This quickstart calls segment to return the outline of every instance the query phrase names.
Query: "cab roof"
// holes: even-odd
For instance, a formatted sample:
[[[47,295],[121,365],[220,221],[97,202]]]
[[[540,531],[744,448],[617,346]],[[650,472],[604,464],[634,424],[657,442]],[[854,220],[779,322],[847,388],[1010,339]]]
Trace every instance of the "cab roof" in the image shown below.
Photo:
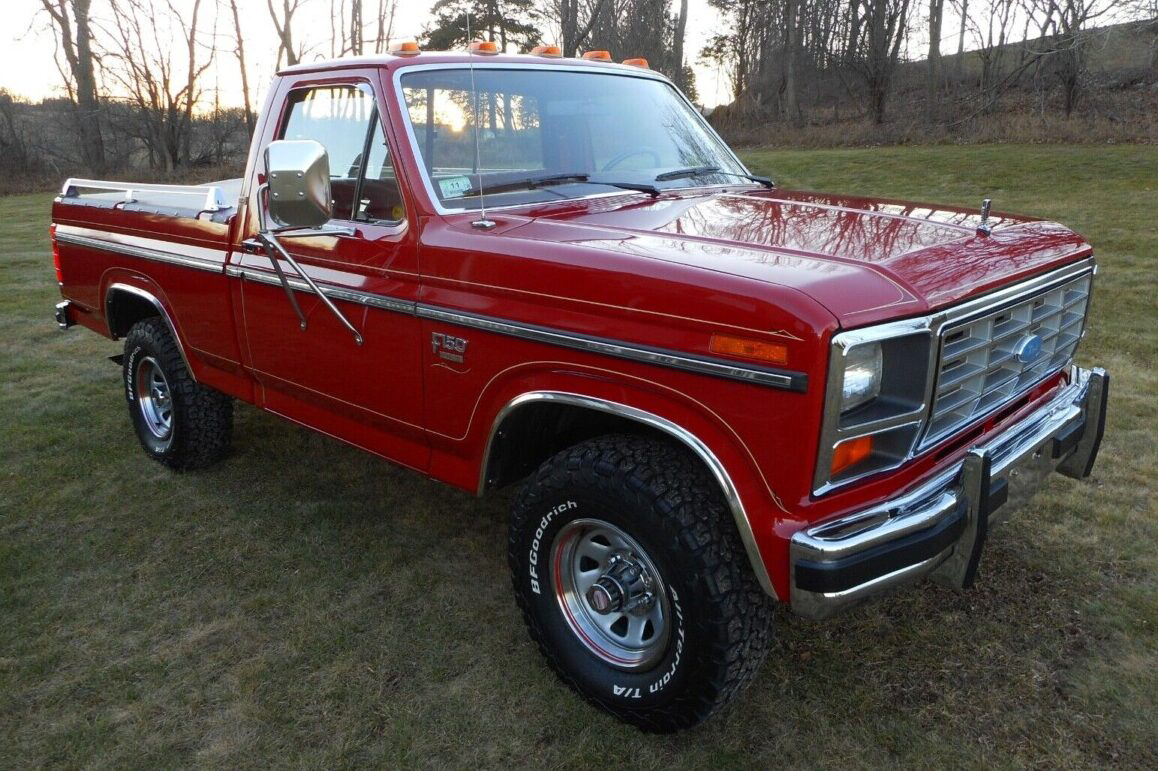
[[[278,71],[277,75],[288,75],[358,68],[380,68],[390,71],[414,65],[443,64],[482,65],[502,64],[520,66],[534,65],[539,66],[581,67],[613,72],[646,73],[658,78],[664,77],[661,73],[647,68],[601,60],[584,59],[579,57],[562,57],[531,54],[473,54],[463,51],[425,51],[414,54],[399,54],[383,53],[321,60],[284,67]]]

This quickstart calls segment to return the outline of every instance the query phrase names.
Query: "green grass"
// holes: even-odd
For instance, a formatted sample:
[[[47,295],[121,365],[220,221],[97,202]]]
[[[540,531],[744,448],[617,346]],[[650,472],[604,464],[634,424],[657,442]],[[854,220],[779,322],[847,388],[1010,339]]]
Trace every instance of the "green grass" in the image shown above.
[[[1101,257],[1091,331],[1078,358],[1113,370],[1113,399],[1103,454],[1092,478],[1081,483],[1056,477],[1023,513],[991,539],[978,588],[963,595],[926,584],[823,624],[782,615],[770,662],[734,708],[698,730],[673,737],[649,737],[593,711],[555,681],[528,640],[511,598],[505,562],[505,497],[476,500],[247,407],[239,408],[233,457],[209,472],[170,475],[142,455],[128,426],[112,344],[82,329],[60,334],[49,318],[56,295],[46,237],[48,196],[0,198],[0,576],[0,766],[350,766],[377,765],[696,766],[1158,766],[1158,522],[1154,504],[1156,379],[1158,152],[1156,148],[985,146],[748,154],[754,169],[793,186],[977,205],[990,195],[998,208],[1054,217],[1084,232]]]

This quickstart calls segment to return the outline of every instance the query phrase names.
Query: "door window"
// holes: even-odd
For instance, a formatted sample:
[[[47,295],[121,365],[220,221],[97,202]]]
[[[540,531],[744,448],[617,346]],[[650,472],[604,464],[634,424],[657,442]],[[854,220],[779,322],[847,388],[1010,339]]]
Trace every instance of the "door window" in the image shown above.
[[[288,112],[279,139],[316,140],[326,148],[329,160],[333,219],[390,224],[396,224],[405,217],[400,188],[373,97],[366,89],[351,86],[328,86],[298,90],[291,95]]]

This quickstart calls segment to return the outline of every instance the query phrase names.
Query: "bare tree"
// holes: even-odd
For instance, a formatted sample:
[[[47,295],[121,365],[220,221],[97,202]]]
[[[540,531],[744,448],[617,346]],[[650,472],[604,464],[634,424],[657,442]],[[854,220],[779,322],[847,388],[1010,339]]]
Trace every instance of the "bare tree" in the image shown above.
[[[104,172],[105,158],[92,45],[92,31],[90,21],[90,0],[41,0],[42,5],[51,18],[59,39],[59,50],[67,61],[68,71],[64,75],[80,140],[81,151],[86,165],[95,173]]]
[[[158,18],[157,9],[147,0],[109,0],[112,12],[112,27],[106,32],[110,42],[104,56],[107,65],[105,70],[135,106],[134,121],[123,128],[138,137],[148,150],[151,165],[170,171],[179,166],[188,166],[192,160],[192,135],[193,111],[200,98],[199,79],[212,64],[214,52],[211,47],[204,61],[199,60],[199,24],[203,0],[193,0],[191,19],[187,22],[170,0],[164,18]],[[163,39],[159,32],[168,25],[178,30],[185,47],[184,71],[173,63],[173,53],[170,41]]]
[[[942,32],[942,22],[944,6],[944,0],[929,0],[929,43],[927,61],[927,117],[930,122],[936,122],[939,112],[942,81],[942,61],[940,47]]]
[[[868,0],[865,4],[865,38],[859,63],[867,88],[870,112],[875,123],[880,124],[884,122],[887,99],[891,89],[892,81],[899,59],[900,47],[907,34],[910,0]]]
[[[302,54],[301,50],[294,46],[292,23],[294,15],[299,8],[303,0],[282,0],[282,13],[280,19],[274,7],[274,0],[267,0],[267,7],[279,40],[278,63],[282,60],[283,52],[287,66],[291,66],[298,63]]]
[[[680,9],[675,28],[673,46],[674,72],[674,83],[681,88],[686,86],[686,76],[684,64],[684,48],[688,11],[688,0],[680,0]]]
[[[255,118],[251,103],[244,44],[241,28],[237,0],[229,0],[234,28],[235,44],[235,55],[238,61],[243,100],[246,127],[249,134],[253,134],[255,127]]]
[[[377,23],[374,44],[375,53],[380,53],[387,50],[392,35],[395,12],[397,7],[397,0],[379,0],[376,17]]]

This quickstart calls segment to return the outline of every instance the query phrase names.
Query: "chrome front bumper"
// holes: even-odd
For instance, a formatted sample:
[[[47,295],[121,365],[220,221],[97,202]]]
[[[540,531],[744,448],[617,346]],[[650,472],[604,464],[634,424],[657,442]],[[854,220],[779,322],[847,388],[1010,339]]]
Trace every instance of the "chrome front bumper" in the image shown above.
[[[900,496],[867,509],[797,532],[790,541],[791,607],[796,614],[815,619],[824,618],[886,590],[927,577],[961,589],[972,585],[988,530],[1029,499],[1053,470],[1074,478],[1089,476],[1103,436],[1109,377],[1103,369],[1085,370],[1073,367],[1070,383],[1059,390],[1049,401],[984,444],[969,449],[964,459]]]

